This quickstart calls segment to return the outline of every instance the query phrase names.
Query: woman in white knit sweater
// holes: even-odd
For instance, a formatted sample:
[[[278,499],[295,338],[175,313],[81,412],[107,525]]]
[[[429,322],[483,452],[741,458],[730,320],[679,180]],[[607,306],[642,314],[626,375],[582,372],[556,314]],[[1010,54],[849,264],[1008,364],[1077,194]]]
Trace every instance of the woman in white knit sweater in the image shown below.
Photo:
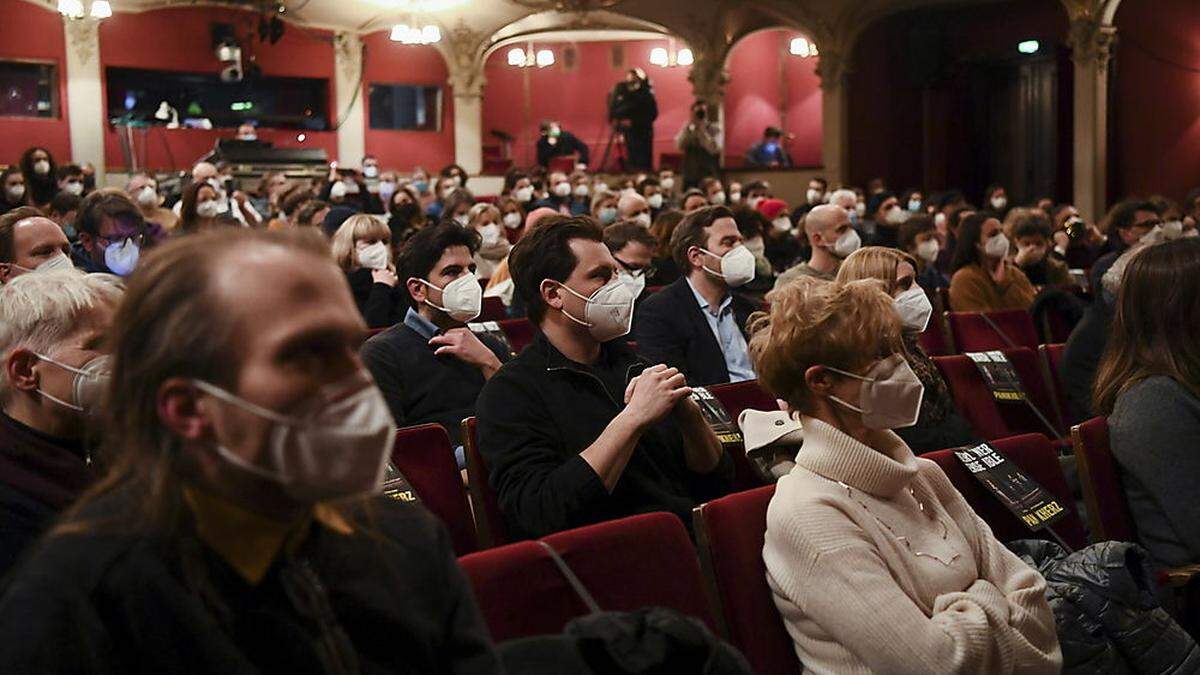
[[[1045,580],[997,541],[934,462],[917,458],[892,429],[914,424],[921,403],[922,387],[902,356],[901,326],[892,301],[876,280],[839,285],[806,278],[773,293],[770,314],[752,319],[751,351],[760,381],[801,418],[805,440],[793,470],[779,481],[768,511],[764,557],[774,598],[807,673],[1056,673],[1062,664],[1053,615],[1045,598]]]

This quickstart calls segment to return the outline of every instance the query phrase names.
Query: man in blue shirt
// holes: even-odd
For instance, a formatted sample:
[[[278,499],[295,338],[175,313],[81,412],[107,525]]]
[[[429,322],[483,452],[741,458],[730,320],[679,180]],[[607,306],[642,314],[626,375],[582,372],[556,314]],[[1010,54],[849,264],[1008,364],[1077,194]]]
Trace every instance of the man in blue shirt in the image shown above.
[[[672,257],[684,274],[681,278],[649,297],[637,307],[634,322],[634,336],[639,353],[651,363],[663,363],[680,370],[692,387],[754,379],[755,375],[749,356],[744,329],[748,317],[756,308],[754,303],[731,290],[753,279],[755,261],[752,253],[746,249],[731,210],[722,206],[711,206],[699,209],[685,217],[672,233],[671,242]]]
[[[764,131],[763,140],[751,147],[747,154],[746,161],[749,166],[776,168],[789,168],[793,165],[791,159],[783,145],[782,140],[783,134],[781,130],[769,125]]]

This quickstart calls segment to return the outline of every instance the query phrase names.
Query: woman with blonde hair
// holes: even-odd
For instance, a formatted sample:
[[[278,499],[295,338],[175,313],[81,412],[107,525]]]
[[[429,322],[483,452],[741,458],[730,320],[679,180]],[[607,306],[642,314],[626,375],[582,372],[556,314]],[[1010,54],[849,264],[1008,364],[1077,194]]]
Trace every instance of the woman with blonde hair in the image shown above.
[[[773,596],[804,668],[813,673],[1058,673],[1062,665],[1054,618],[1045,596],[1046,580],[998,541],[934,462],[916,457],[893,429],[909,426],[918,419],[924,389],[904,358],[903,328],[893,300],[876,279],[837,284],[805,276],[771,294],[771,312],[752,318],[750,349],[759,381],[799,419],[805,437],[794,468],[779,480],[769,507],[763,555]]]
[[[958,413],[947,386],[937,367],[919,345],[918,337],[929,325],[933,312],[932,305],[925,291],[916,281],[917,262],[911,255],[896,249],[883,247],[865,247],[853,253],[842,262],[836,278],[838,284],[874,278],[881,282],[885,291],[892,297],[901,322],[904,357],[925,388],[917,424],[895,431],[917,454],[971,444],[978,439],[969,425]]]
[[[478,203],[468,212],[468,226],[476,231],[481,236],[481,245],[474,257],[476,265],[476,274],[479,279],[486,280],[490,278],[498,266],[507,256],[512,246],[504,236],[499,208],[489,203]]]
[[[1195,497],[1195,487],[1200,471],[1197,449],[1200,436],[1200,239],[1187,238],[1148,246],[1120,257],[1107,274],[1121,278],[1113,322],[1094,385],[1095,411],[1108,417],[1113,453],[1121,471],[1138,538],[1159,565],[1170,567],[1200,562],[1200,504]]]
[[[397,289],[397,278],[390,245],[391,232],[388,226],[371,215],[359,214],[347,218],[331,238],[331,250],[334,261],[345,274],[355,301],[369,328],[385,328],[401,321],[408,305]]]

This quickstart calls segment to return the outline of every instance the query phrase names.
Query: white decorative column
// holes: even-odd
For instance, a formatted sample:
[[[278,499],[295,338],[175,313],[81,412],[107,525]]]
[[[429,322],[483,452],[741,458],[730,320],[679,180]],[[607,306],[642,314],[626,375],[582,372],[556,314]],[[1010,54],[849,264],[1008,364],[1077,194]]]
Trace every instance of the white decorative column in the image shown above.
[[[483,53],[485,34],[471,29],[461,19],[454,28],[445,32],[444,40],[439,45],[439,50],[446,61],[449,74],[449,83],[454,99],[454,115],[455,163],[461,166],[470,175],[478,175],[483,169],[482,151],[483,139],[482,98],[485,81]]]
[[[360,36],[339,31],[334,37],[335,57],[335,119],[341,122],[337,130],[337,159],[342,165],[357,166],[365,153],[365,122],[363,98],[365,94],[362,84],[363,48]]]
[[[104,185],[106,166],[104,151],[104,105],[99,54],[98,21],[90,18],[70,19],[62,17],[67,45],[64,77],[67,85],[67,99],[66,106],[72,162],[78,164],[90,163],[96,168],[96,185]]]
[[[847,184],[848,178],[848,119],[846,62],[840,53],[827,49],[822,45],[816,70],[821,81],[822,97],[822,159],[825,177],[831,186]]]
[[[1072,21],[1070,28],[1071,57],[1074,65],[1074,92],[1073,111],[1074,133],[1073,166],[1073,187],[1074,203],[1083,218],[1089,222],[1094,222],[1105,214],[1106,204],[1108,120],[1108,65],[1117,28],[1090,18],[1080,18]]]

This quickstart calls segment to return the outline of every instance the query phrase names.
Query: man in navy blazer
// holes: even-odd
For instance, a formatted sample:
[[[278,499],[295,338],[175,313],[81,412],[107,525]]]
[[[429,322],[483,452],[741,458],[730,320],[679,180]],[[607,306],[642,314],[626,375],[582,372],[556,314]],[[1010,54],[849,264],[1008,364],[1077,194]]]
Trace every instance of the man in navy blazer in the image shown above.
[[[634,321],[634,335],[639,353],[653,363],[665,363],[683,373],[692,387],[754,379],[755,375],[750,359],[744,329],[748,317],[756,308],[754,303],[733,293],[732,289],[753,279],[754,255],[746,249],[731,211],[723,206],[710,206],[693,211],[676,227],[671,238],[672,256],[684,275],[673,283],[647,298],[637,308]]]

